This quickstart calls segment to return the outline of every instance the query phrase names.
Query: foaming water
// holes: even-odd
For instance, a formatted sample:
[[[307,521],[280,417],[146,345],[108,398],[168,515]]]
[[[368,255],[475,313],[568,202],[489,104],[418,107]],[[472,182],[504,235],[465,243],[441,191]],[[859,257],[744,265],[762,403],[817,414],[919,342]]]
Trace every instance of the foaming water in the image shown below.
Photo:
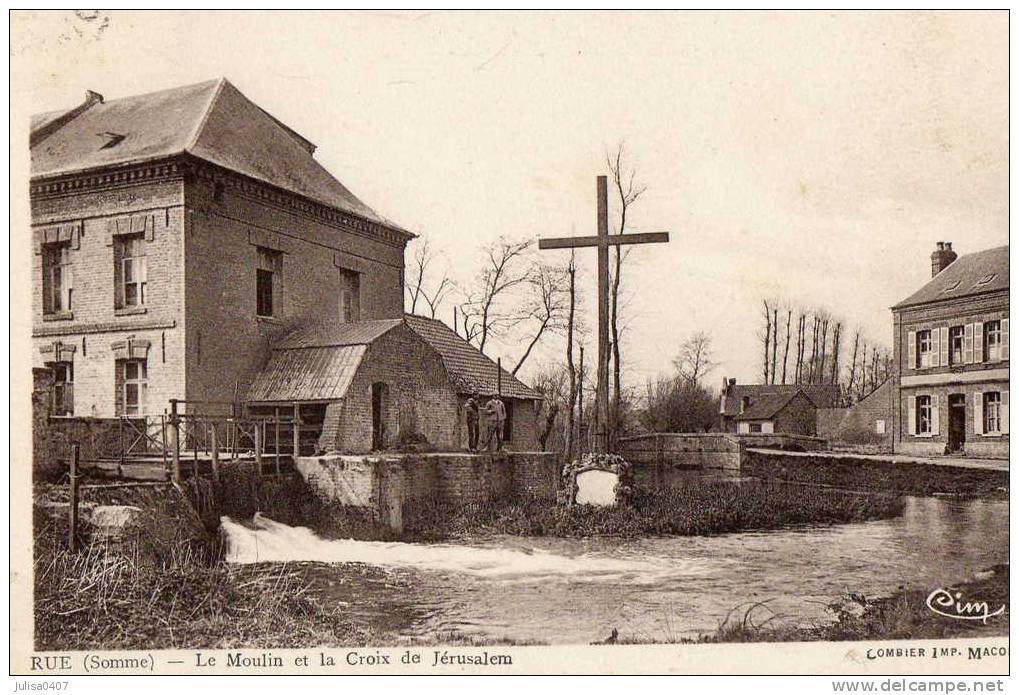
[[[443,544],[418,544],[394,542],[376,542],[322,538],[306,527],[291,527],[257,513],[250,522],[243,524],[226,517],[221,518],[221,528],[226,540],[226,561],[237,564],[277,562],[361,563],[385,567],[399,567],[425,571],[466,574],[477,577],[502,580],[548,578],[560,578],[572,581],[626,581],[633,584],[654,583],[666,577],[697,576],[716,570],[715,563],[703,560],[689,561],[668,558],[609,557],[592,552],[570,555],[549,552],[544,550]]]
[[[308,561],[298,567],[322,601],[343,606],[348,615],[381,632],[414,638],[440,639],[451,631],[483,638],[503,638],[559,644],[585,644],[605,637],[616,627],[621,636],[661,640],[713,631],[737,605],[767,601],[758,618],[772,611],[797,623],[831,620],[824,604],[848,590],[870,597],[889,594],[901,585],[930,589],[970,577],[972,573],[1008,559],[1008,501],[908,498],[901,517],[863,523],[693,537],[608,538],[491,537],[460,544],[416,544],[325,540],[305,528],[293,528],[261,516],[243,524],[223,518],[229,560],[236,563]]]

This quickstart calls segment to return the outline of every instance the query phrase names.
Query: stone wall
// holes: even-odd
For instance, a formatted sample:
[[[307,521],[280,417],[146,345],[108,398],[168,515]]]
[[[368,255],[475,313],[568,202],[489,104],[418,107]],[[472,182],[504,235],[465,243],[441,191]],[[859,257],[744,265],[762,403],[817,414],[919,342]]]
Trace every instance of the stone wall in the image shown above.
[[[745,433],[734,436],[748,448],[758,448],[781,449],[796,451],[820,451],[829,449],[829,443],[824,438],[782,433]]]
[[[648,489],[657,489],[682,485],[706,471],[723,471],[736,472],[740,471],[744,447],[734,435],[710,433],[706,434],[657,433],[620,439],[618,453],[633,466],[634,482],[637,487]]]
[[[326,499],[346,505],[374,508],[392,523],[395,518],[402,519],[404,506],[420,503],[461,504],[485,503],[495,499],[526,497],[554,500],[559,481],[559,467],[556,455],[542,452],[503,452],[486,454],[448,453],[358,456],[337,454],[313,457],[300,457],[295,465],[302,477]]]

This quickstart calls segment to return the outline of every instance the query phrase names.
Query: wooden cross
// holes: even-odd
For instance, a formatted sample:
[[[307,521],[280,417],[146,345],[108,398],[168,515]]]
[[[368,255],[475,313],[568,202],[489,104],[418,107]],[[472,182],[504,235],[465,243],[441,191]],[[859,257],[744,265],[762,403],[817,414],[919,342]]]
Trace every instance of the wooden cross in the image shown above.
[[[669,242],[669,233],[652,233],[608,235],[607,187],[607,176],[597,176],[597,217],[598,231],[597,236],[550,238],[539,240],[539,248],[543,250],[588,247],[598,247],[598,362],[596,399],[597,407],[594,447],[596,453],[609,453],[608,422],[608,382],[609,336],[608,311],[609,305],[609,246]]]

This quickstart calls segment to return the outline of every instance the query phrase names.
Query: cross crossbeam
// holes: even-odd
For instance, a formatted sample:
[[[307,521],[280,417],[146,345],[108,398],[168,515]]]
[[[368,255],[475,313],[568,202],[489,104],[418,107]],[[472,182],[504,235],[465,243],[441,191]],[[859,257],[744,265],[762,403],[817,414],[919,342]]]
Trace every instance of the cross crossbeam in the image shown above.
[[[539,239],[539,249],[543,250],[569,248],[594,247],[604,244],[611,246],[617,246],[635,244],[664,243],[669,241],[669,235],[666,231],[658,233],[644,233],[601,236],[567,237]]]
[[[539,239],[539,249],[548,250],[571,248],[594,247],[598,248],[598,359],[596,411],[596,421],[594,437],[594,452],[599,453],[609,453],[608,399],[609,311],[609,246],[669,242],[669,233],[648,233],[608,235],[607,176],[597,176],[597,212],[598,232],[597,236],[566,237]]]

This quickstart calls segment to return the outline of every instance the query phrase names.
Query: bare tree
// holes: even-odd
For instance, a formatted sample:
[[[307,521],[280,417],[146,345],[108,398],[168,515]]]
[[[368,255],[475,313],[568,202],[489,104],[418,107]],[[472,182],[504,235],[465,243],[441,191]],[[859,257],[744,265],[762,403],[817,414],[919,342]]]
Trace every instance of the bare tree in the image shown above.
[[[508,310],[502,305],[508,294],[531,279],[531,270],[525,263],[527,255],[533,244],[533,240],[515,241],[502,238],[482,248],[486,260],[476,278],[475,285],[467,294],[467,300],[461,307],[465,335],[471,340],[477,340],[479,351],[484,351],[490,337],[496,337],[520,321],[519,313]]]
[[[576,307],[576,258],[575,249],[572,249],[566,271],[568,282],[569,301],[567,317],[566,358],[569,380],[569,390],[567,406],[567,418],[565,442],[565,458],[567,462],[573,460],[574,436],[577,396],[577,372],[573,354],[574,346]]]
[[[564,287],[568,271],[558,267],[546,265],[535,265],[528,281],[533,288],[530,299],[524,305],[519,317],[520,322],[527,322],[534,325],[533,333],[525,350],[511,371],[515,376],[527,360],[533,349],[547,332],[563,330],[570,298]]]
[[[785,332],[785,341],[784,354],[782,366],[782,384],[786,383],[788,361],[790,342],[790,332],[791,324],[792,310],[791,308],[787,310],[787,318]]]
[[[765,324],[765,331],[763,337],[763,384],[769,384],[769,349],[771,338],[772,325],[771,320],[771,311],[767,299],[763,299],[763,303]]]
[[[611,277],[610,300],[610,317],[611,355],[613,378],[613,405],[610,410],[609,425],[609,440],[612,441],[620,411],[622,393],[619,330],[619,295],[623,263],[628,253],[619,246],[614,247],[614,265]],[[629,210],[646,190],[646,186],[636,183],[636,172],[634,168],[625,169],[624,164],[624,144],[619,143],[614,153],[606,154],[606,160],[619,201],[619,221],[616,231],[617,235],[626,233],[627,215]]]
[[[855,335],[854,344],[849,372],[848,382],[846,390],[847,394],[851,397],[854,392],[854,387],[856,380],[857,368],[856,370],[857,359],[860,341],[860,334],[858,329]]]
[[[679,354],[673,360],[674,368],[681,379],[698,385],[702,377],[709,373],[716,365],[713,359],[713,353],[710,336],[701,331],[694,334],[681,345]]]

